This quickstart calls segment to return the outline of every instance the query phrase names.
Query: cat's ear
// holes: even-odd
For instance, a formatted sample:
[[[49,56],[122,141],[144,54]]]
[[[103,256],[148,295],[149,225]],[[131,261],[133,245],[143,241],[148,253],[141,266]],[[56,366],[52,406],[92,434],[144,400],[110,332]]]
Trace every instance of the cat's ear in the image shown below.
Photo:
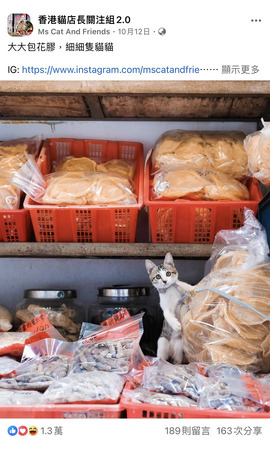
[[[168,265],[174,267],[174,263],[173,258],[171,254],[172,253],[167,253],[165,256],[164,261],[164,265]]]
[[[156,265],[151,261],[147,259],[146,261],[145,259],[145,263],[146,271],[147,269],[149,276],[155,267],[156,269]]]

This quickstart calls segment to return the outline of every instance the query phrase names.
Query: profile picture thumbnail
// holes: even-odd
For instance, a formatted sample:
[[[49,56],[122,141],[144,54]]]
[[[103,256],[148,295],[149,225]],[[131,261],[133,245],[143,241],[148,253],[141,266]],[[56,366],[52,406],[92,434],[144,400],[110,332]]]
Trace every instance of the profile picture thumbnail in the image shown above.
[[[31,22],[30,16],[27,14],[16,13],[18,14],[11,14],[8,16],[7,23],[7,31],[10,36],[19,36],[21,37],[30,35],[33,31],[33,25]]]

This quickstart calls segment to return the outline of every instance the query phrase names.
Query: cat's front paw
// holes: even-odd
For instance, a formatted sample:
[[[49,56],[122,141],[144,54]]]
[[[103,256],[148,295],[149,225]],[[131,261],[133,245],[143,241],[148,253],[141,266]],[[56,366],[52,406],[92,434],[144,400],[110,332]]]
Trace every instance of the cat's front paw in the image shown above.
[[[177,320],[176,320],[172,322],[171,325],[174,331],[180,333],[182,329],[182,327],[179,321]]]

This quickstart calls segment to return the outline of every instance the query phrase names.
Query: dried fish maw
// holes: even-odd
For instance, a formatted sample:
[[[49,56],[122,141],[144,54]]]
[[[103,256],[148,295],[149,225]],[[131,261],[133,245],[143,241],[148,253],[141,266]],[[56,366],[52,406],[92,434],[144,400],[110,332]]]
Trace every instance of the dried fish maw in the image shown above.
[[[154,177],[153,185],[153,189],[156,195],[161,196],[164,198],[173,199],[184,197],[191,194],[196,196],[198,198],[202,198],[204,195],[204,189],[208,182],[207,178],[204,177],[194,170],[182,170],[184,169],[176,170],[171,170],[159,173]]]
[[[235,349],[240,350],[248,354],[257,354],[257,355],[263,352],[262,348],[260,346],[260,342],[256,340],[251,340],[242,338],[242,340],[236,333],[234,337],[232,336],[227,338],[222,341],[222,344],[226,345],[227,347],[231,347]]]
[[[243,143],[245,136],[242,132],[208,132],[192,131],[172,130],[162,134],[156,143],[152,156],[152,163],[153,167],[158,168],[170,164],[186,164],[202,170],[216,170],[235,178],[239,179],[248,174],[248,158]]]
[[[12,156],[22,154],[26,151],[28,147],[27,144],[17,144],[19,145],[11,146],[6,146],[0,145],[0,159],[3,158]]]
[[[212,200],[241,201],[245,201],[250,199],[250,195],[248,190],[246,186],[242,183],[224,174],[211,172],[207,175],[210,182],[204,187],[204,198]]]
[[[74,204],[83,205],[116,204],[136,204],[136,196],[133,192],[133,186],[128,179],[115,174],[108,174],[97,172],[57,172],[52,174],[46,179],[47,187],[44,195],[42,199],[42,204],[58,204],[63,205],[67,204],[76,205]]]
[[[57,166],[55,170],[56,171],[68,172],[89,171],[95,171],[97,165],[95,161],[89,158],[85,157],[69,157],[65,159],[60,161]]]
[[[206,348],[209,352],[211,356],[213,362],[222,362],[226,361],[227,363],[239,366],[247,366],[254,363],[258,357],[255,355],[249,355],[236,349],[229,347],[225,345],[212,345],[210,343],[205,345]]]
[[[135,172],[135,168],[134,164],[127,163],[126,161],[119,159],[113,159],[101,164],[98,164],[97,169],[98,171],[105,172],[110,172],[114,173],[119,174],[127,178],[133,179]]]
[[[250,253],[248,251],[244,250],[236,250],[234,251],[228,251],[219,256],[215,264],[212,269],[212,271],[230,267],[236,267],[241,266],[245,263],[247,258],[250,257]]]
[[[260,324],[266,321],[267,319],[263,317],[263,316],[240,305],[231,301],[228,306],[231,315],[237,323],[243,324],[250,325]],[[242,301],[247,305],[266,315],[270,314],[270,304],[266,303],[265,299],[261,299],[255,298],[245,297]]]

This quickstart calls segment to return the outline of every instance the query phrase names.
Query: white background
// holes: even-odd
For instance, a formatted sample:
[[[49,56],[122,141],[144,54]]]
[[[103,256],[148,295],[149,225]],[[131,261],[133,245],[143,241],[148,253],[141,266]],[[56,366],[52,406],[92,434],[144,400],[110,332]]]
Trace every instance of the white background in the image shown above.
[[[75,2],[57,2],[48,0],[44,2],[28,1],[23,2],[15,1],[1,5],[1,18],[0,47],[2,58],[0,76],[2,80],[29,79],[37,80],[42,79],[113,80],[159,80],[209,79],[224,80],[269,80],[268,33],[270,22],[269,0],[225,0],[198,0],[186,1],[170,0],[159,2],[138,0],[134,2],[102,0],[98,2],[79,1]],[[132,21],[128,24],[102,25],[98,27],[116,31],[109,36],[83,35],[38,35],[38,28],[44,27],[37,22],[40,15],[99,15],[130,16]],[[117,75],[105,74],[101,77],[94,74],[55,75],[50,77],[44,75],[22,74],[22,65],[26,67],[46,67],[51,64],[60,67],[82,66],[113,67],[120,66],[135,67],[144,65],[148,67],[174,67],[191,66],[207,69],[220,69],[217,71],[203,70],[198,74],[152,74],[143,76],[122,74]],[[7,34],[7,16],[12,13],[28,13],[35,28],[30,36],[12,37]],[[114,42],[114,52],[65,52],[66,42],[100,42]],[[16,45],[20,43],[55,42],[58,50],[51,52],[7,51],[12,41]],[[259,66],[259,72],[252,75],[231,74],[227,75],[220,73],[223,65],[240,65]],[[148,27],[151,31],[149,36],[138,35],[128,36],[119,35],[118,28],[131,28],[135,29]],[[46,29],[74,29],[83,28],[83,26],[45,25]],[[8,65],[16,65],[21,73],[15,74],[6,73]],[[164,27],[167,32],[163,37],[158,34],[159,27]],[[97,25],[84,27],[96,29]]]

